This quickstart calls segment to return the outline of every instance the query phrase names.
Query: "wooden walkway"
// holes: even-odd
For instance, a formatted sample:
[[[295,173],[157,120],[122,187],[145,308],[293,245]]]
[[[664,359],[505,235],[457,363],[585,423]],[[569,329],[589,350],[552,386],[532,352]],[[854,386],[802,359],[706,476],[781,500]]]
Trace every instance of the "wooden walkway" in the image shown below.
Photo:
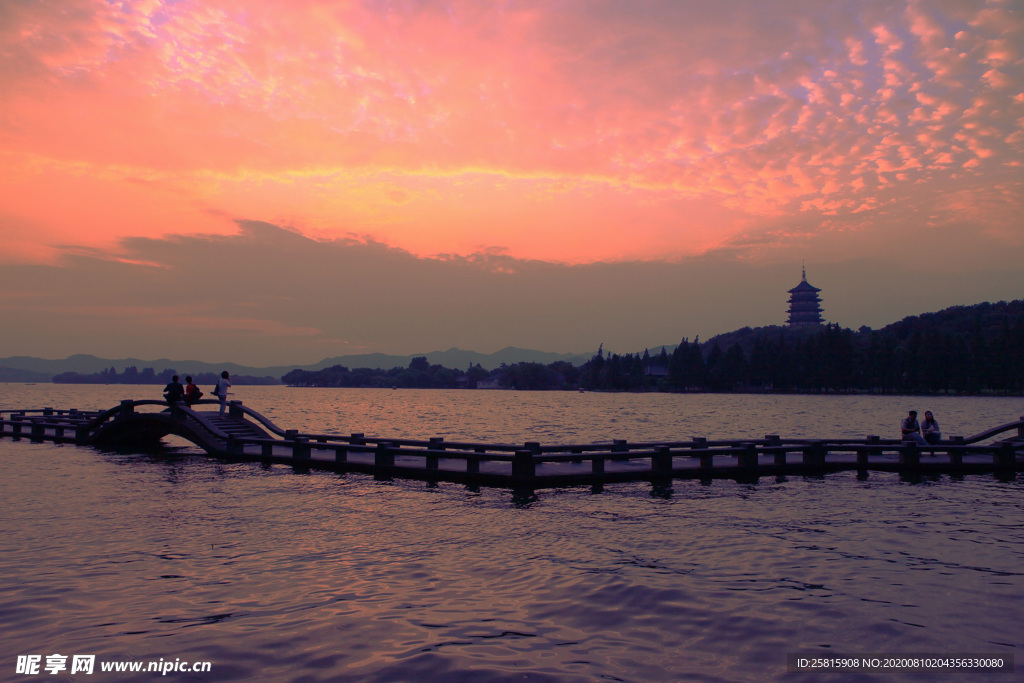
[[[179,435],[218,457],[369,474],[379,479],[405,478],[527,490],[588,484],[598,488],[610,482],[650,481],[657,487],[668,487],[673,479],[732,479],[755,482],[761,476],[816,475],[853,469],[865,477],[869,471],[895,472],[912,477],[944,473],[959,474],[995,473],[1012,480],[1024,467],[1024,418],[968,438],[956,437],[931,447],[871,435],[863,439],[784,439],[775,434],[752,440],[710,440],[698,437],[686,441],[630,443],[624,440],[598,444],[550,445],[446,442],[441,438],[417,440],[346,435],[301,433],[283,429],[236,400],[224,415],[200,407],[218,402],[206,399],[192,408],[180,406],[170,411],[162,400],[125,401],[107,411],[54,410],[0,410],[0,437],[131,450],[155,445],[167,434]]]

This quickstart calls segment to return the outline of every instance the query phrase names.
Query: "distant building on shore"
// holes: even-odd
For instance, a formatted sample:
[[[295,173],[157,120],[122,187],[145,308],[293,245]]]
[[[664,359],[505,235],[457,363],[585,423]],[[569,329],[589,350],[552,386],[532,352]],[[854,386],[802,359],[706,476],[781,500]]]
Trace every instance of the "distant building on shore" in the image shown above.
[[[813,325],[819,325],[823,323],[821,300],[818,294],[821,290],[809,284],[806,278],[806,268],[803,268],[802,279],[798,285],[790,290],[788,326],[795,327]]]

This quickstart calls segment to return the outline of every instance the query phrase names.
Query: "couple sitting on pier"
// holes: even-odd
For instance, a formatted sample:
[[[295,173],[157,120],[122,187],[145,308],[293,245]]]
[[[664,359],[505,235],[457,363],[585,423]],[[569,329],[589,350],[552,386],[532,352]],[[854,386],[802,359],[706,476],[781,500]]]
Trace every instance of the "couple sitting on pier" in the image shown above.
[[[907,441],[913,441],[920,445],[933,445],[941,441],[941,430],[931,411],[926,411],[923,425],[918,423],[916,410],[911,410],[906,418],[901,423],[902,440]]]
[[[187,387],[183,387],[179,380],[179,375],[174,375],[171,382],[166,385],[164,389],[164,396],[170,406],[174,407],[175,403],[183,399],[186,405],[190,406],[197,402],[202,397],[203,393],[194,383],[192,376],[186,376]]]

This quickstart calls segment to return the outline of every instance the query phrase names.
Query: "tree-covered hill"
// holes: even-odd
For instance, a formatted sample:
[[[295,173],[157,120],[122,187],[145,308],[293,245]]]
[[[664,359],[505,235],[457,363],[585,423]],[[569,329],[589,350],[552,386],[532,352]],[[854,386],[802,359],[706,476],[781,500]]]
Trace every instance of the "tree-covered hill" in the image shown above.
[[[294,386],[465,388],[484,387],[528,389],[581,389],[607,391],[744,391],[999,394],[1024,394],[1024,300],[963,306],[906,318],[876,331],[863,326],[858,332],[834,324],[793,328],[777,326],[741,329],[703,342],[683,338],[678,347],[624,354],[606,353],[602,348],[588,361],[577,367],[569,362],[504,364],[493,374],[474,364],[464,371],[429,363],[425,357],[414,358],[408,366],[386,370],[337,366],[317,371],[294,370],[281,379]]]
[[[685,338],[667,358],[665,378],[657,387],[672,391],[854,391],[893,393],[1024,393],[1024,300],[957,307],[906,318],[876,331],[863,326],[858,332],[832,324],[822,326],[745,328],[715,337],[702,344]],[[638,354],[603,359],[598,354],[581,370],[585,386],[597,389],[652,388],[651,373],[640,379],[632,365],[643,358]],[[632,374],[629,381],[623,380],[623,374]]]

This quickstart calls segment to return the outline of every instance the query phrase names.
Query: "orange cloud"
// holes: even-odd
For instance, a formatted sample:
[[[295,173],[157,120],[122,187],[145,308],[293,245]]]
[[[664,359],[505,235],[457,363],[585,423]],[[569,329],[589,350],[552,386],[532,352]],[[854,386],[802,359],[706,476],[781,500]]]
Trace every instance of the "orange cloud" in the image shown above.
[[[522,5],[469,1],[404,4],[192,0],[109,3],[102,0],[10,3],[0,10],[0,46],[11,67],[0,73],[5,112],[0,120],[0,183],[8,261],[48,259],[68,244],[112,248],[125,235],[230,234],[236,218],[270,220],[319,236],[362,234],[426,255],[501,247],[518,256],[571,262],[681,256],[700,252],[756,225],[818,211],[830,216],[898,202],[920,203],[954,177],[983,185],[987,176],[1014,168],[1022,153],[1024,23],[1011,5],[963,6],[849,1],[843,13],[785,3],[646,1],[630,7],[586,2]]]

